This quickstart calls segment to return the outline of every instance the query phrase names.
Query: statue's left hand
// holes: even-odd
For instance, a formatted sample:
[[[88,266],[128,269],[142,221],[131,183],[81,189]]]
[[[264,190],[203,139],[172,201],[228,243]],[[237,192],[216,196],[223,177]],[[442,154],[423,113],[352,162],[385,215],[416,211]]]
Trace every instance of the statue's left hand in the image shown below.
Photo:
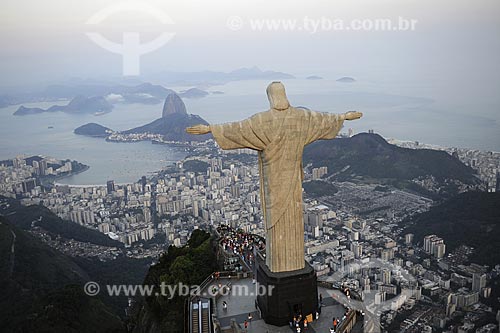
[[[193,134],[198,135],[210,133],[210,128],[208,125],[204,125],[201,124],[186,128],[186,132],[190,134]]]
[[[353,120],[360,119],[363,115],[363,113],[355,111],[349,111],[344,114],[345,118],[343,119],[348,120]]]

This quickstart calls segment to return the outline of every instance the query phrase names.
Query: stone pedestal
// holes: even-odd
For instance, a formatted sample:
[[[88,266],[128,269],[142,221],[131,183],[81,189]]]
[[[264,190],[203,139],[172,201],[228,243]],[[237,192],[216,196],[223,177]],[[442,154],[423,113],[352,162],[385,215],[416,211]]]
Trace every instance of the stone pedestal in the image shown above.
[[[311,313],[314,317],[318,307],[318,301],[317,278],[314,270],[306,261],[304,269],[288,272],[274,273],[269,270],[263,259],[257,256],[257,264],[256,279],[258,284],[265,287],[266,292],[270,290],[270,286],[274,286],[271,293],[268,292],[263,295],[257,295],[257,304],[261,312],[262,317],[267,324],[278,326],[288,326],[297,310],[302,313],[303,318]]]

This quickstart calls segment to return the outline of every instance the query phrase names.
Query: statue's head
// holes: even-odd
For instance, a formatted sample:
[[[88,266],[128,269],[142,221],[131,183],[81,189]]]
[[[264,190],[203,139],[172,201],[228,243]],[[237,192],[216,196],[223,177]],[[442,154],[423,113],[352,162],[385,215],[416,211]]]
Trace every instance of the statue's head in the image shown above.
[[[289,109],[290,105],[287,98],[284,85],[280,81],[275,81],[268,85],[267,90],[267,94],[270,104],[270,108],[278,110],[284,110]]]

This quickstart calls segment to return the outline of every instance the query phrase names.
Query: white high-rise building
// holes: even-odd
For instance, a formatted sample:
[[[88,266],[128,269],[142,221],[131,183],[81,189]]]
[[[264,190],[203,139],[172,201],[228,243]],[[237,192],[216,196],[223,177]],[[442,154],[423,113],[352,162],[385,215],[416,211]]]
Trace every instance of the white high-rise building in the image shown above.
[[[382,272],[382,277],[381,279],[384,284],[390,284],[391,282],[391,271],[388,269],[383,269]]]
[[[406,234],[405,237],[405,244],[409,245],[412,244],[414,236],[414,234],[410,233],[408,234]]]
[[[486,285],[486,274],[481,274],[475,273],[473,274],[472,283],[472,291],[480,292]]]
[[[352,242],[350,248],[353,253],[355,258],[358,259],[362,256],[362,244],[358,243],[360,242],[354,241],[356,242]]]
[[[435,235],[428,235],[424,237],[424,251],[429,254],[434,256],[439,259],[444,257],[446,251],[446,247],[443,239]]]
[[[375,304],[377,305],[382,303],[385,302],[386,297],[386,293],[384,292],[377,292],[375,295]]]

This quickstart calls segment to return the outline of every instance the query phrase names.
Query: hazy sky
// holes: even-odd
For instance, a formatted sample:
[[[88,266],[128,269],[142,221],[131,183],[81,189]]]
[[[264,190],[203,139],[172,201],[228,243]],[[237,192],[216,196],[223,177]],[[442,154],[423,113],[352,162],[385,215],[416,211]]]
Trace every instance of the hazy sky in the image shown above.
[[[279,70],[295,74],[344,75],[378,77],[394,80],[422,81],[442,77],[458,85],[464,80],[469,85],[484,85],[484,89],[498,89],[500,70],[500,0],[415,0],[275,1],[269,0],[229,1],[141,1],[167,14],[174,23],[164,26],[151,16],[135,12],[116,13],[97,25],[85,24],[90,17],[103,8],[124,1],[98,0],[2,0],[0,14],[0,64],[1,86],[21,85],[71,77],[119,76],[121,72],[121,56],[104,50],[89,39],[84,32],[94,31],[101,33],[105,38],[119,42],[124,31],[141,32],[143,40],[150,40],[163,31],[175,32],[175,36],[161,48],[141,58],[141,69],[144,74],[166,69],[182,71],[201,70],[228,70],[256,65],[263,69]],[[290,19],[303,22],[304,17],[316,20],[324,19],[349,21],[353,19],[418,19],[415,31],[316,31],[255,31],[250,28],[250,19]],[[237,32],[228,28],[228,18],[241,17],[242,27]]]

